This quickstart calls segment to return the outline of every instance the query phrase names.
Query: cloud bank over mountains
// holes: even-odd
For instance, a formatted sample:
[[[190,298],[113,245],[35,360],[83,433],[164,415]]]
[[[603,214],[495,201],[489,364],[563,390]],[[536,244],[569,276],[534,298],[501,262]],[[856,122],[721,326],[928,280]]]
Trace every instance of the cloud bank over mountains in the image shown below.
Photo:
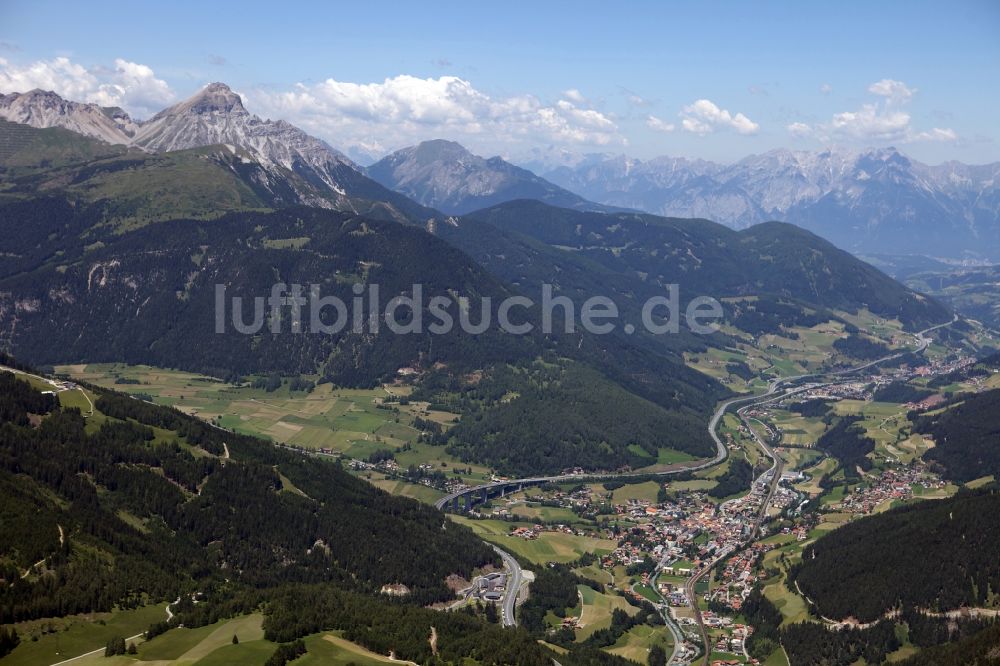
[[[609,112],[602,101],[594,102],[577,88],[567,88],[550,100],[528,93],[497,95],[477,87],[471,80],[451,75],[424,78],[403,74],[375,82],[350,82],[333,78],[281,88],[248,86],[240,91],[248,108],[264,117],[284,119],[342,148],[358,159],[371,161],[401,147],[436,138],[453,139],[492,154],[525,155],[541,147],[555,147],[580,152],[627,152],[637,132],[653,138],[664,135],[690,135],[694,141],[715,134],[745,138],[774,130],[740,112],[703,97],[687,104],[658,101],[656,113]],[[23,92],[36,88],[51,90],[68,99],[120,107],[137,118],[147,118],[181,96],[149,66],[118,57],[111,65],[86,66],[63,56],[18,65],[0,57],[0,93]],[[785,122],[785,136],[797,141],[864,146],[920,142],[956,142],[959,135],[949,127],[917,128],[909,108],[919,91],[901,81],[885,78],[869,84],[865,92],[872,98],[855,109],[834,113],[828,120],[816,122]],[[653,105],[630,91],[628,101],[631,109]],[[833,89],[826,83],[820,87],[821,95],[829,95]]]
[[[112,107],[122,107],[131,114],[140,117],[151,115],[177,99],[177,95],[164,80],[157,78],[150,67],[120,58],[116,59],[111,67],[85,67],[65,57],[58,57],[47,61],[38,61],[20,67],[0,57],[0,93],[25,92],[36,88],[54,92],[67,99]]]
[[[812,125],[801,122],[790,123],[785,127],[794,138],[813,137],[825,143],[849,140],[868,144],[909,143],[924,141],[956,141],[959,135],[952,129],[934,127],[927,130],[919,130],[913,127],[911,115],[904,107],[910,103],[918,91],[902,82],[886,78],[873,83],[867,88],[868,93],[881,99],[863,104],[857,110],[840,112],[833,115],[829,122]]]

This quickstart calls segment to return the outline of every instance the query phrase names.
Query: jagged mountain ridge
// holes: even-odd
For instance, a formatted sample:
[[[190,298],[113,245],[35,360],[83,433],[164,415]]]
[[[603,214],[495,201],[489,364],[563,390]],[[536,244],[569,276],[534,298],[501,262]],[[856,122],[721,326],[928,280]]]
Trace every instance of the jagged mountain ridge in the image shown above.
[[[392,153],[365,169],[367,175],[383,185],[402,193],[424,205],[435,208],[449,214],[459,215],[508,201],[519,199],[533,199],[557,206],[582,210],[607,211],[609,207],[591,202],[499,157],[484,158],[469,151],[458,143],[439,139],[424,142]]]
[[[238,95],[223,83],[212,83],[190,98],[162,111],[146,121],[136,122],[119,109],[103,109],[95,105],[70,102],[51,92],[37,91],[0,97],[0,118],[41,128],[60,127],[113,144],[121,144],[153,153],[164,153],[219,144],[243,149],[265,168],[274,171],[279,167],[301,176],[313,186],[330,190],[330,196],[301,198],[299,202],[370,214],[373,206],[387,210],[389,216],[402,220],[425,221],[436,213],[380,185],[364,175],[356,164],[323,141],[282,120],[275,121],[261,118],[247,111]]]
[[[101,107],[95,104],[86,104],[66,100],[52,92],[36,89],[25,93],[0,94],[0,118],[6,120],[39,128],[60,127],[113,144],[128,144],[138,129],[138,125],[123,109],[116,107]]]
[[[979,166],[950,162],[933,167],[913,160],[893,148],[854,151],[831,149],[818,152],[779,150],[748,157],[732,165],[665,157],[644,161],[621,156],[591,155],[544,173],[545,178],[588,199],[609,205],[633,208],[667,216],[709,218],[738,229],[771,220],[781,220],[805,227],[846,249],[857,252],[917,253],[938,256],[982,255],[1000,257],[1000,163]]]

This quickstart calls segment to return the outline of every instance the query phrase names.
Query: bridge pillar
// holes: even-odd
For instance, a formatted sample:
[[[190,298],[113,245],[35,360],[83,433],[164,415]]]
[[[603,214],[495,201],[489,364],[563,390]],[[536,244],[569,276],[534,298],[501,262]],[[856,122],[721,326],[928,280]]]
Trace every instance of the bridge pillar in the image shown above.
[[[459,513],[460,497],[456,497],[451,500],[451,509],[453,513]]]
[[[482,502],[484,503],[488,502],[489,498],[489,489],[485,487],[482,491]]]

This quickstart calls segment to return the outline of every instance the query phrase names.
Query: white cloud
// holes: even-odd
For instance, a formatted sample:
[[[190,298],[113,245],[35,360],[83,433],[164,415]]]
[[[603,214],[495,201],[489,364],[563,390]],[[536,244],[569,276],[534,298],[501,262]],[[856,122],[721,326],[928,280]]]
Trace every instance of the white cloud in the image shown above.
[[[952,129],[948,128],[933,128],[929,131],[925,131],[914,134],[909,139],[909,141],[955,141],[958,137],[957,133]]]
[[[727,110],[722,109],[712,102],[706,99],[700,99],[682,109],[682,127],[687,131],[699,134],[708,134],[719,128],[730,128],[741,134],[747,135],[756,133],[760,126],[741,113],[732,114]]]
[[[833,90],[833,86],[828,83],[823,83],[819,89],[821,93],[825,95],[829,95]]]
[[[583,94],[577,89],[569,89],[563,92],[563,97],[568,100],[574,103],[579,104],[584,104],[588,101]]]
[[[669,123],[653,115],[648,115],[646,122],[647,127],[660,132],[673,132],[675,128],[674,123]]]
[[[902,82],[891,79],[883,79],[870,85],[867,89],[870,93],[884,97],[893,102],[901,104],[908,102],[918,90],[908,87]]]
[[[156,77],[152,69],[145,65],[128,61],[120,58],[115,60],[113,68],[99,67],[87,68],[64,57],[59,57],[48,61],[38,61],[25,65],[16,65],[0,58],[0,92],[25,92],[37,88],[54,92],[70,100],[95,103],[104,106],[121,106],[131,113],[141,116],[150,115],[175,99],[175,95],[166,82]]]
[[[832,131],[863,140],[886,141],[894,141],[904,139],[909,129],[910,115],[903,111],[888,109],[883,106],[874,104],[864,104],[859,110],[851,112],[845,112],[834,114],[830,124]]]
[[[292,90],[281,92],[256,91],[247,95],[249,104],[270,117],[283,118],[342,147],[376,145],[397,148],[427,139],[445,137],[467,142],[480,150],[504,152],[514,145],[545,143],[563,145],[604,146],[622,142],[616,123],[607,115],[586,105],[579,91],[570,90],[554,103],[546,103],[531,94],[497,98],[475,88],[470,82],[454,76],[427,78],[402,75],[373,83],[342,82],[331,78],[316,84],[297,84]]]
[[[813,132],[813,128],[807,124],[799,122],[794,122],[786,126],[787,131],[794,137],[803,137],[811,135]]]
[[[798,137],[813,135],[822,141],[845,140],[865,145],[927,141],[955,141],[959,136],[951,128],[933,128],[928,131],[919,131],[913,127],[911,114],[903,108],[914,98],[917,90],[900,81],[889,79],[883,79],[873,83],[867,88],[868,92],[881,98],[877,101],[863,104],[857,110],[835,113],[828,123],[820,123],[811,127],[803,123],[797,122],[788,125],[787,129],[791,135]]]

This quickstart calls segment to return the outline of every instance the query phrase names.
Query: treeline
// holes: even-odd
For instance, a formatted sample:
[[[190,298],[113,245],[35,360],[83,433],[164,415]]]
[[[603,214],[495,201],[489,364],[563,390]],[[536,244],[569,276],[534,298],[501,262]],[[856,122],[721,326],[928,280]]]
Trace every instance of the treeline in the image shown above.
[[[548,630],[545,620],[547,613],[552,612],[557,618],[566,618],[568,609],[574,608],[579,604],[578,585],[586,585],[600,592],[601,586],[591,580],[583,578],[572,572],[569,566],[561,564],[556,564],[538,568],[535,574],[535,580],[531,585],[531,595],[518,609],[518,620],[520,625],[539,638],[545,638]],[[575,639],[573,629],[566,629],[568,640],[556,640],[557,643],[571,642]]]
[[[936,445],[925,454],[925,459],[940,465],[948,479],[961,483],[989,475],[1000,479],[1000,390],[993,390],[974,395],[963,396],[960,403],[938,414],[915,416],[913,430],[933,437]]]
[[[753,480],[753,468],[748,461],[743,458],[733,457],[728,468],[718,479],[718,483],[707,492],[709,496],[720,499],[732,496],[749,490]]]
[[[469,658],[485,666],[516,664],[527,666],[551,666],[553,653],[540,645],[532,633],[523,628],[505,629],[476,617],[472,610],[444,613],[406,604],[392,603],[322,586],[292,586],[277,591],[265,610],[264,630],[267,640],[284,642],[321,631],[336,630],[343,632],[343,637],[381,655],[395,654],[397,659],[425,663],[462,663]],[[575,648],[557,658],[565,666],[586,666],[590,664],[624,665],[630,663],[611,655],[599,656],[590,650]],[[433,626],[437,634],[436,655],[429,639]]]
[[[461,420],[447,432],[448,451],[465,462],[483,462],[507,473],[519,475],[556,472],[578,466],[591,470],[646,467],[656,462],[660,448],[679,450],[698,457],[711,455],[714,449],[704,427],[703,415],[693,410],[680,408],[672,412],[634,395],[590,368],[571,362],[548,364],[539,362],[524,367],[501,366],[488,371],[474,384],[456,384],[441,376],[439,385],[430,381],[413,399],[442,395],[438,405],[464,414]]]
[[[759,587],[751,592],[742,609],[747,620],[755,630],[746,640],[746,649],[751,656],[763,662],[783,646],[791,663],[809,666],[850,666],[863,659],[865,664],[885,663],[887,656],[901,647],[900,636],[905,635],[912,644],[921,648],[929,648],[905,663],[914,666],[989,663],[987,662],[934,660],[950,653],[953,648],[934,647],[958,642],[969,643],[969,649],[959,651],[964,656],[983,655],[986,641],[974,640],[982,632],[996,636],[996,621],[991,619],[963,618],[949,619],[929,616],[921,612],[906,609],[896,620],[882,620],[871,627],[833,630],[818,622],[809,621],[781,627],[783,616],[775,605],[762,594]]]
[[[934,394],[934,391],[929,390],[916,387],[906,382],[897,381],[889,384],[876,390],[873,395],[873,400],[880,402],[901,403],[918,402]]]
[[[29,414],[42,415],[50,412],[58,406],[58,400],[54,394],[43,394],[33,389],[26,381],[20,380],[11,372],[3,371],[0,375],[0,422],[9,422],[23,426],[29,424]]]
[[[971,636],[959,639],[953,642],[922,650],[917,654],[897,663],[901,666],[1000,666],[1000,655],[997,648],[1000,643],[1000,624],[994,624],[988,628]]]
[[[763,595],[758,585],[751,592],[745,601],[741,609],[749,624],[754,627],[754,631],[746,640],[746,648],[749,654],[763,663],[780,647],[781,638],[779,629],[783,619],[781,612],[772,602]]]
[[[953,498],[907,505],[847,524],[806,547],[802,562],[792,569],[792,577],[824,616],[834,618],[854,617],[863,622],[873,621],[892,610],[917,608],[943,611],[965,607],[982,607],[992,603],[993,590],[1000,589],[1000,530],[996,524],[1000,512],[1000,495],[995,488],[977,492],[963,492]]]
[[[817,440],[816,447],[838,460],[846,477],[850,479],[858,477],[857,467],[863,470],[870,470],[872,463],[866,456],[875,449],[875,442],[864,434],[859,423],[862,419],[858,416],[851,415],[842,417]]]
[[[0,658],[8,654],[19,645],[20,639],[15,627],[0,626]]]
[[[887,656],[902,646],[893,621],[880,621],[872,627],[862,629],[848,628],[832,631],[820,623],[806,622],[792,624],[781,630],[781,641],[788,655],[789,663],[799,666],[850,666],[862,660],[868,664],[880,664],[885,662]]]
[[[71,263],[62,273],[47,263],[0,278],[0,328],[10,328],[12,349],[41,364],[68,361],[140,363],[184,369],[230,380],[259,375],[261,389],[274,389],[288,377],[315,374],[338,385],[368,387],[396,379],[402,366],[437,372],[460,384],[481,371],[530,366],[537,358],[553,364],[569,359],[601,378],[598,393],[611,393],[615,406],[629,403],[629,413],[641,417],[652,402],[663,447],[689,451],[710,451],[711,441],[700,425],[726,390],[715,380],[685,366],[678,352],[643,339],[592,335],[578,329],[576,333],[544,335],[540,329],[540,307],[527,310],[524,317],[537,327],[530,335],[510,335],[494,324],[481,334],[467,334],[456,324],[447,334],[432,334],[426,327],[437,320],[426,307],[418,310],[424,321],[423,333],[394,335],[382,320],[378,333],[326,332],[292,334],[288,308],[273,322],[268,308],[261,335],[243,335],[227,320],[226,333],[216,333],[215,284],[226,284],[226,314],[233,315],[230,298],[239,296],[247,306],[272,287],[276,267],[285,283],[309,285],[319,276],[341,276],[322,281],[322,295],[353,304],[353,282],[378,286],[385,302],[391,295],[412,294],[415,284],[421,285],[425,305],[434,296],[448,298],[448,313],[457,323],[460,311],[454,295],[471,298],[473,323],[481,320],[477,305],[490,298],[489,317],[496,323],[499,303],[513,291],[453,247],[419,228],[316,209],[290,208],[272,213],[240,212],[210,222],[186,220],[166,221],[116,235],[102,227],[93,230],[86,262]],[[637,444],[632,455],[618,452],[615,460],[594,462],[595,468],[657,459],[649,441],[621,443],[623,427],[604,414],[598,418],[574,413],[574,403],[562,402],[554,421],[559,449],[572,448],[578,437],[587,458],[597,458],[594,442],[613,441],[615,450]],[[38,229],[53,233],[86,211],[56,205],[38,221]],[[3,316],[12,297],[38,300],[40,311],[20,315],[16,326]],[[525,400],[516,409],[527,414],[532,422],[543,422],[555,400]],[[308,236],[308,251],[274,248],[270,239]],[[660,337],[665,345],[683,337],[685,346],[704,348],[704,340],[690,334]],[[495,437],[514,435],[501,420],[482,429]],[[428,394],[432,403],[453,403],[452,390]],[[89,269],[95,265],[102,276],[100,289],[89,289]],[[567,398],[582,397],[580,408],[590,408],[595,401],[580,390]],[[334,309],[327,307],[319,317],[324,325],[333,325]],[[307,305],[302,308],[303,326],[309,329],[313,314]],[[530,394],[535,387],[512,385],[512,392]],[[485,449],[468,454],[488,463]],[[400,308],[401,323],[417,315]],[[67,295],[57,306],[50,296],[53,292]],[[557,452],[555,458],[572,458],[575,452]],[[272,323],[286,334],[269,334]],[[289,389],[309,389],[292,381]],[[244,307],[244,322],[254,320]]]
[[[888,347],[881,343],[875,342],[855,333],[851,333],[845,338],[837,339],[833,344],[834,350],[849,357],[861,360],[873,360],[890,355],[891,351]]]
[[[824,309],[809,309],[797,302],[768,295],[760,295],[756,299],[744,302],[736,302],[730,305],[733,313],[729,319],[734,326],[755,336],[770,334],[786,336],[795,336],[787,330],[797,326],[811,327],[832,319],[831,313]]]
[[[799,402],[793,403],[787,406],[788,410],[809,418],[818,418],[826,416],[830,410],[831,406],[828,400],[821,398],[815,398]]]
[[[191,445],[197,446],[214,455],[222,455],[224,451],[217,430],[205,422],[195,419],[174,408],[155,405],[124,394],[116,393],[103,393],[98,396],[95,406],[97,410],[108,416],[122,420],[131,419],[150,426],[172,431]]]

